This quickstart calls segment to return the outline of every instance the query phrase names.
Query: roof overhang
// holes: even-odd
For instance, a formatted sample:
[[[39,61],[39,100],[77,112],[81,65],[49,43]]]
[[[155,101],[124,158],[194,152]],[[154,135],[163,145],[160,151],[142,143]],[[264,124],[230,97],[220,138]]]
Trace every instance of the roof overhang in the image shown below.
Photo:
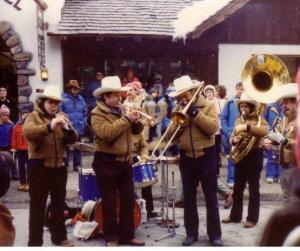
[[[194,39],[200,38],[204,32],[222,22],[228,18],[230,16],[240,9],[249,2],[252,0],[236,0],[231,2],[227,5],[221,9],[215,14],[211,16],[200,24],[190,33],[188,35],[189,38]]]

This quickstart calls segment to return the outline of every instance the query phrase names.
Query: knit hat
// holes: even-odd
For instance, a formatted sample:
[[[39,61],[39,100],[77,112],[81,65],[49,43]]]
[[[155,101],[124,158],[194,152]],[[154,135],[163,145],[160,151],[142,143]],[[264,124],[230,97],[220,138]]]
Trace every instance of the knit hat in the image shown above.
[[[136,90],[136,91],[140,91],[142,87],[142,86],[141,82],[137,81],[134,81],[129,83],[128,82],[127,86],[132,88]]]
[[[8,107],[3,104],[0,109],[0,115],[5,115],[9,116],[10,115],[10,111]]]
[[[215,96],[216,92],[215,87],[212,85],[206,85],[204,89],[204,92],[203,93],[205,94],[207,90],[212,90]]]

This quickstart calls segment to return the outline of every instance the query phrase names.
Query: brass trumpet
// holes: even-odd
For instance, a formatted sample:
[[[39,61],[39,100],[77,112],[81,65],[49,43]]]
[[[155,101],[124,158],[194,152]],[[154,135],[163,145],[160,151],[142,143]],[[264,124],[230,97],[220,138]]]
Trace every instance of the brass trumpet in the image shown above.
[[[157,115],[153,116],[151,116],[139,110],[139,108],[135,106],[128,106],[121,103],[119,103],[119,105],[124,112],[125,114],[128,111],[133,110],[139,113],[141,117],[143,117],[147,120],[148,120],[151,127],[155,126],[157,123]],[[143,124],[145,124],[145,120],[141,119],[137,120]]]
[[[71,123],[71,122],[67,116],[62,112],[60,112],[56,114],[56,117],[61,116],[63,116],[64,120],[64,122],[65,123],[61,124],[62,129],[66,131],[70,131],[75,129],[73,127]]]

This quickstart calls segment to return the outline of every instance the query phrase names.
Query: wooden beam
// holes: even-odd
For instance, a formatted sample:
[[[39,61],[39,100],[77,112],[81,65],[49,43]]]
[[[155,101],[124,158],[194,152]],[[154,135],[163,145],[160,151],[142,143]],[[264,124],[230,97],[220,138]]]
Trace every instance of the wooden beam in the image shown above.
[[[34,1],[42,11],[45,11],[48,7],[48,5],[42,0],[34,0]]]

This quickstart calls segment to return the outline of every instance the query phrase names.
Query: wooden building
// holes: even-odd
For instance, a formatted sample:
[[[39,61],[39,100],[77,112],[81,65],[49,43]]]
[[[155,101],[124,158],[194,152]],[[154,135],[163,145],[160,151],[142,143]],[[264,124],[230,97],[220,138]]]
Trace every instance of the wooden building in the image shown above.
[[[298,57],[300,36],[300,1],[288,0],[284,1],[278,0],[229,0],[227,5],[213,13],[207,13],[207,17],[188,36],[186,40],[180,39],[173,39],[174,31],[172,21],[176,19],[179,11],[195,2],[191,0],[172,0],[116,1],[110,2],[103,0],[92,1],[78,0],[66,0],[63,10],[61,20],[56,28],[48,32],[49,36],[62,36],[64,75],[65,82],[71,78],[77,78],[84,84],[91,78],[96,70],[102,71],[108,74],[118,74],[122,76],[129,67],[133,68],[141,79],[146,85],[151,83],[155,74],[161,74],[165,85],[179,75],[188,73],[208,83],[217,84],[223,84],[230,89],[240,78],[240,71],[245,63],[246,57],[232,57],[225,54],[226,60],[220,56],[221,48],[232,45],[237,54],[240,49],[237,45],[243,45],[249,48],[255,44],[254,52],[246,49],[247,58],[254,53],[273,53],[280,56],[287,64],[293,77],[296,67],[299,63]],[[294,51],[290,52],[286,49],[286,45],[295,45]],[[273,46],[285,45],[279,50]],[[232,78],[221,78],[227,74]],[[264,48],[268,45],[270,50]],[[225,69],[221,69],[225,65]]]
[[[238,6],[233,5],[228,8],[224,8],[197,27],[194,31],[190,33],[187,43],[187,50],[192,61],[195,62],[198,76],[202,76],[206,80],[213,83],[222,83],[229,87],[233,87],[235,83],[239,80],[240,73],[248,57],[255,53],[268,53],[277,55],[285,62],[289,69],[292,81],[294,80],[295,72],[300,63],[300,1],[288,0],[284,1],[278,0],[251,0],[249,1],[235,1]],[[231,45],[232,49],[236,54],[228,53],[224,59],[220,61],[221,45]],[[223,83],[221,74],[231,76],[237,81],[230,82],[226,82],[227,77]],[[220,71],[221,67],[225,68],[225,73]],[[243,54],[242,48],[248,52]],[[238,5],[243,5],[240,9]],[[237,71],[233,70],[238,67]]]

